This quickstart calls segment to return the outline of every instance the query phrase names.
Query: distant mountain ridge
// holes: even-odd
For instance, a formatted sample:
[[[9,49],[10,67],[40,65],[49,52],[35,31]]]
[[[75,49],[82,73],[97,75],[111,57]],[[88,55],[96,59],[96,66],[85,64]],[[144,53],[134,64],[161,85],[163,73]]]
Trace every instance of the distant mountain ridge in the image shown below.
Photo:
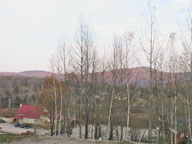
[[[151,68],[142,66],[143,67],[138,67],[130,68],[129,71],[129,78],[128,82],[130,85],[145,86],[149,85],[150,77],[150,69]],[[118,69],[116,70],[109,70],[104,72],[104,77],[102,72],[97,72],[95,73],[95,77],[96,77],[98,82],[102,82],[102,77],[104,78],[105,83],[112,85],[113,85],[114,81],[113,76],[113,72],[116,71],[116,73],[120,74],[120,72],[123,72],[122,76],[123,80],[122,83],[119,76],[118,76],[116,80],[117,80],[116,84],[119,85],[123,84],[124,86],[127,82],[126,81],[126,69]],[[30,71],[16,72],[0,72],[0,76],[12,76],[29,77],[42,78],[49,77],[53,74],[52,73],[47,71],[37,70],[28,70]],[[153,69],[153,77],[160,81],[161,73],[163,76],[163,82],[168,82],[168,81],[170,77],[171,73],[167,72],[165,72]],[[190,79],[190,75],[187,71],[187,73],[176,73],[178,77],[180,80],[184,80],[184,76],[187,75],[187,79],[189,80]],[[91,81],[91,77],[89,77],[89,81]],[[57,76],[59,75],[57,74],[56,74]],[[88,75],[91,76],[91,75],[92,74]]]
[[[130,77],[129,82],[130,85],[135,85],[135,84],[139,86],[145,86],[149,84],[150,74],[149,75],[150,70],[149,67],[147,67],[141,66],[143,67],[138,67],[130,68],[129,71],[130,72],[129,77]],[[51,76],[52,74],[51,72],[39,70],[28,70],[30,71],[16,72],[0,72],[0,76],[13,76],[28,77],[43,78]],[[124,80],[123,80],[122,84],[125,85],[126,83],[126,73],[125,75],[126,69],[119,69],[117,70],[109,70],[104,72],[104,79],[105,83],[112,85],[113,83],[113,72],[111,71],[115,71],[119,74],[120,71],[124,71],[123,72],[122,76]],[[102,80],[102,72],[96,72],[95,75],[97,78],[98,82],[101,82]],[[119,80],[119,78],[117,78],[117,85],[121,85],[121,83]],[[91,79],[89,76],[89,81],[91,81]],[[164,74],[166,73],[164,72],[163,72]],[[92,74],[88,75],[91,76],[91,75]],[[159,74],[159,71],[158,72]]]
[[[28,70],[30,71],[16,72],[0,72],[0,76],[17,76],[26,77],[30,77],[43,78],[51,76],[51,72],[44,71],[40,70]]]

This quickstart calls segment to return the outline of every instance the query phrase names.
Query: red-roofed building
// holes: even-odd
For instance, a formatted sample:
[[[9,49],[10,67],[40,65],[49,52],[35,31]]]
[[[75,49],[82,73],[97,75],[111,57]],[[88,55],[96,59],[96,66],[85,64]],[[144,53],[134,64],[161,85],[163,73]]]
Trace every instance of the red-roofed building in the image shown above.
[[[21,123],[21,121],[25,123],[34,123],[35,121],[36,120],[40,118],[41,114],[41,112],[37,109],[38,108],[32,105],[23,105],[21,104],[19,108],[14,117],[14,118],[16,121],[20,121]]]

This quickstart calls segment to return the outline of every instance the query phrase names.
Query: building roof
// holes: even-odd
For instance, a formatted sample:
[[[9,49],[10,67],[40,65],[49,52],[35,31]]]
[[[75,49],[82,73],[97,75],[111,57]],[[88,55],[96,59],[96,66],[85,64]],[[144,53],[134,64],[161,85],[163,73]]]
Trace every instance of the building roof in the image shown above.
[[[41,113],[35,106],[31,105],[21,105],[16,113],[14,117],[14,119],[21,119],[25,118],[38,119],[40,118]]]

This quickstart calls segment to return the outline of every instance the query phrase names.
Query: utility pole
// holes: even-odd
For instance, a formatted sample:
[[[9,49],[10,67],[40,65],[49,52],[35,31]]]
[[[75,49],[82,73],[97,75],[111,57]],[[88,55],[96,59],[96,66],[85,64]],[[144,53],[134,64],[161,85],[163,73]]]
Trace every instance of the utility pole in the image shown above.
[[[37,120],[35,118],[34,123],[34,132],[36,135],[36,124]]]
[[[10,110],[11,106],[11,97],[9,95],[8,100],[8,107]]]
[[[160,143],[159,142],[159,127],[157,127],[156,130],[156,136],[157,134],[156,139],[156,144]]]

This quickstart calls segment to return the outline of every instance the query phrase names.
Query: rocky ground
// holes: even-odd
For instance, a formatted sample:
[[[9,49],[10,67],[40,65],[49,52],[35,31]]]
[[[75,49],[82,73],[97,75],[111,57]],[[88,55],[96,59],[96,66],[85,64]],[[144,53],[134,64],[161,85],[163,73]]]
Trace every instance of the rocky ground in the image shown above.
[[[25,139],[21,141],[14,141],[10,143],[13,144],[130,144],[132,143],[124,142],[117,142],[103,141],[87,140],[80,139],[70,138],[56,137],[58,138],[47,136],[43,136],[45,137],[35,137],[27,139]]]

